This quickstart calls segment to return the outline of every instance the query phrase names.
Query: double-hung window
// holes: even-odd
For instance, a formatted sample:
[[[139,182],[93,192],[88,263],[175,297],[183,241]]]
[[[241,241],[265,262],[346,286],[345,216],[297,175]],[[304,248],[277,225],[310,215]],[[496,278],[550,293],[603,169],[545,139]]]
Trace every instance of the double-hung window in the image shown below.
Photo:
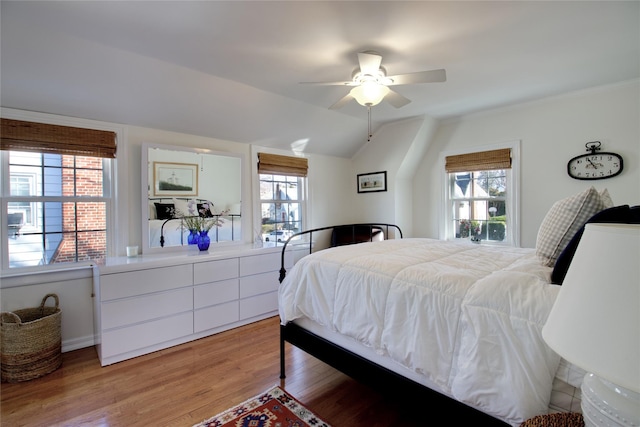
[[[447,156],[445,160],[446,182],[446,239],[469,239],[476,242],[516,245],[519,240],[517,234],[516,183],[514,179],[512,155],[514,150],[509,148],[491,150]]]
[[[109,213],[111,209],[111,163],[115,153],[115,133],[87,129],[2,119],[2,132],[0,157],[2,162],[2,227],[6,232],[2,241],[2,270],[62,263],[104,259],[108,252],[107,229]]]
[[[277,246],[283,244],[295,233],[303,229],[304,208],[307,167],[307,158],[274,155],[266,153],[258,153],[258,169],[260,188],[261,232],[263,241],[273,243]]]

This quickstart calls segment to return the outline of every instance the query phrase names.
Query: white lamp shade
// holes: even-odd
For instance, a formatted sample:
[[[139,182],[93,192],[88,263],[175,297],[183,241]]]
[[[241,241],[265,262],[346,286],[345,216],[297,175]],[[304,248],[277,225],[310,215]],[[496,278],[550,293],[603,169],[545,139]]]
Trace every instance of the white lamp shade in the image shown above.
[[[587,224],[556,301],[542,330],[543,337],[550,347],[568,361],[602,378],[632,391],[640,392],[640,224],[595,224]]]
[[[379,104],[389,92],[390,90],[387,86],[374,82],[365,82],[358,86],[354,87],[350,92],[351,96],[353,96],[359,104],[370,107]]]

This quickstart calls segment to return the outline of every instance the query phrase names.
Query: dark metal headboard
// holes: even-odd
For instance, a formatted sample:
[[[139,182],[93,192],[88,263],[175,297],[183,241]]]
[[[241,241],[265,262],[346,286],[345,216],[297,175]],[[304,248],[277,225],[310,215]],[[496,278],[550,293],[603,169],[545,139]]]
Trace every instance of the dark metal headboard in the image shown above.
[[[355,223],[353,224],[336,225],[306,230],[296,233],[289,237],[284,244],[281,254],[281,266],[279,278],[279,282],[282,283],[286,275],[285,262],[285,251],[290,241],[295,237],[309,234],[309,253],[312,253],[313,233],[338,228],[345,228],[352,227],[352,243],[359,243],[356,240],[356,229],[361,228],[369,227],[369,241],[372,241],[378,230],[384,229],[385,240],[389,235],[389,229],[396,229],[399,235],[399,239],[403,237],[400,227],[394,224],[380,223]],[[394,238],[398,238],[395,235]]]

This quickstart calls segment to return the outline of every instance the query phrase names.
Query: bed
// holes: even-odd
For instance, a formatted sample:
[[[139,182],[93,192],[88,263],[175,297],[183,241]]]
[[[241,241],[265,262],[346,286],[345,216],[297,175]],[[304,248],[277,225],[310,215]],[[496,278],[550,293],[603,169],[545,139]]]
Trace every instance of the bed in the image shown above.
[[[175,219],[165,220],[152,219],[148,221],[149,227],[149,241],[151,247],[160,247],[161,237],[164,237],[164,246],[173,246],[186,245],[189,230],[181,226],[181,222],[179,218],[173,218]],[[241,237],[241,220],[240,215],[226,215],[220,217],[222,226],[213,228],[208,232],[212,242],[217,242],[239,240]]]
[[[386,225],[379,225],[384,231],[381,239],[373,241],[373,233],[351,231],[352,239],[322,250],[312,250],[319,240],[311,237],[313,230],[293,235],[283,246],[282,260],[288,245],[307,239],[310,253],[300,259],[289,272],[280,270],[279,309],[281,324],[281,378],[285,377],[285,341],[292,344],[361,381],[392,393],[403,392],[423,396],[418,405],[426,410],[450,411],[458,424],[517,426],[535,416],[548,413],[580,411],[580,388],[585,372],[561,358],[546,345],[541,333],[586,224],[590,222],[640,222],[640,206],[614,205],[606,189],[599,191],[592,187],[552,204],[539,228],[535,248],[519,248],[478,244],[465,240],[447,241],[423,238],[403,238],[401,233],[390,233]],[[360,225],[340,226],[343,232]]]
[[[550,283],[552,268],[543,264],[536,254],[536,249],[513,248],[479,245],[469,242],[450,242],[431,239],[387,239],[362,243],[365,239],[312,253],[302,258],[289,273],[282,269],[279,302],[281,322],[281,377],[285,377],[284,343],[289,342],[361,381],[386,390],[400,390],[424,396],[430,407],[454,411],[457,420],[467,420],[484,425],[518,425],[533,416],[556,411],[580,411],[579,389],[584,371],[563,360],[543,342],[541,331],[560,287]]]
[[[192,200],[200,210],[203,203],[214,204],[204,199],[170,198],[149,198],[149,213],[148,217],[149,237],[149,243],[151,247],[187,245],[190,232],[182,223],[180,216],[189,213],[188,203]],[[220,219],[220,227],[214,227],[208,232],[212,242],[234,241],[241,239],[241,217],[239,207],[235,207],[233,211],[227,212],[223,215],[216,214],[208,210],[207,217]]]

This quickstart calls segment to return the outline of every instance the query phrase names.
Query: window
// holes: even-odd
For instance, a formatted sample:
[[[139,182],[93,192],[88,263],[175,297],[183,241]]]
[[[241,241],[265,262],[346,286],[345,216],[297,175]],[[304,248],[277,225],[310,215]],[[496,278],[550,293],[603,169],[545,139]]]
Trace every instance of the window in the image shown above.
[[[515,195],[516,186],[513,175],[512,148],[446,156],[446,193],[447,203],[446,222],[446,239],[470,239],[475,241],[514,245],[518,243]]]
[[[71,141],[64,132],[71,128],[2,119],[2,150],[0,156],[2,167],[2,181],[9,184],[2,186],[2,223],[7,231],[2,242],[2,270],[102,259],[108,255],[107,223],[111,206],[111,174],[112,160],[108,158],[73,154],[79,150],[53,148],[42,140],[34,142],[22,135],[18,138],[13,138],[11,126],[17,126],[23,131],[33,125],[39,129],[54,130],[58,132],[55,137],[64,142]],[[84,145],[91,147],[93,139],[84,140]],[[115,136],[112,143],[115,149]],[[88,151],[83,147],[82,154]]]
[[[261,232],[263,241],[273,243],[277,246],[285,243],[289,237],[303,229],[303,215],[306,183],[307,159],[295,157],[281,156],[263,153],[258,153],[259,162],[258,168],[260,188]]]
[[[302,211],[301,207],[302,201],[303,178],[279,175],[265,174],[260,174],[260,196],[263,240],[267,242],[284,242],[293,234],[302,230]]]

